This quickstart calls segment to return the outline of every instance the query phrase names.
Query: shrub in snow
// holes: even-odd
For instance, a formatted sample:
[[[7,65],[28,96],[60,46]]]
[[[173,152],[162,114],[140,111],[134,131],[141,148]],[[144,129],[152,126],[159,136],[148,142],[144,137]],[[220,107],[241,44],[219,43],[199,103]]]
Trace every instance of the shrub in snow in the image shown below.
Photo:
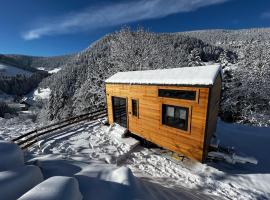
[[[29,165],[29,166],[18,167],[18,168],[8,171],[4,171],[0,172],[0,196],[1,200],[10,200],[17,199],[32,188],[38,184],[42,181],[43,181],[43,176],[39,168],[38,167]]]
[[[9,113],[10,114],[14,114],[17,112],[15,110],[9,107],[6,103],[2,102],[0,102],[0,117],[4,118],[5,116],[5,114]]]
[[[19,167],[24,165],[24,158],[22,150],[15,144],[13,143],[2,140],[0,140],[0,171],[4,171]]]
[[[46,180],[27,192],[23,196],[18,199],[21,200],[71,200],[81,200],[82,198],[81,191],[80,193],[78,182],[75,178],[71,177],[58,176],[54,176]]]

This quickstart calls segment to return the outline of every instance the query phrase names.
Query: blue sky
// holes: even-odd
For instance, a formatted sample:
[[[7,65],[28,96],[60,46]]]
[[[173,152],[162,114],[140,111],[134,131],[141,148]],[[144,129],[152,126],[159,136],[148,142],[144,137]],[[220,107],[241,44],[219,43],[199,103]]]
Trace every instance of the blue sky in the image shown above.
[[[100,38],[106,34],[118,30],[125,25],[135,28],[141,26],[153,32],[175,32],[204,29],[236,29],[258,27],[270,27],[270,0],[160,0],[54,0],[0,0],[0,53],[7,53],[46,56],[60,55],[77,52],[87,47],[94,41]]]

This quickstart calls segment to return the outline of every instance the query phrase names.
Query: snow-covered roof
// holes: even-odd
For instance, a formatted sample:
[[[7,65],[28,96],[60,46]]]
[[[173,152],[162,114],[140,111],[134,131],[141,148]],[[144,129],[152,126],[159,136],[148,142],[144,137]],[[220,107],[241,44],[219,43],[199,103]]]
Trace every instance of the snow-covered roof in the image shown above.
[[[213,85],[215,79],[219,72],[220,72],[221,68],[219,64],[213,64],[215,65],[210,65],[194,67],[186,67],[166,69],[149,70],[141,71],[118,72],[109,78],[104,82],[108,83],[114,83],[137,84],[142,84],[173,85]]]

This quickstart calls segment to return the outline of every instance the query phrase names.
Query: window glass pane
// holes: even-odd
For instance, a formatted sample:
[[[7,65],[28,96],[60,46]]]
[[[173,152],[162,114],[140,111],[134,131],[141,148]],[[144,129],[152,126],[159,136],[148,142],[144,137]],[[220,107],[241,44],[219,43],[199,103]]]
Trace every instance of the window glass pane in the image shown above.
[[[158,92],[158,96],[160,97],[175,98],[179,99],[194,100],[196,99],[196,91],[179,90],[173,90],[159,89]]]
[[[182,109],[179,109],[179,117],[180,119],[184,119],[185,120],[187,115],[186,110]]]
[[[168,106],[166,108],[166,113],[167,117],[174,117],[174,107]]]
[[[167,105],[163,104],[162,107],[162,123],[169,126],[176,128],[182,129],[183,130],[187,130],[188,128],[188,108],[176,106]]]
[[[134,116],[138,116],[138,101],[133,99],[132,100],[132,115]]]

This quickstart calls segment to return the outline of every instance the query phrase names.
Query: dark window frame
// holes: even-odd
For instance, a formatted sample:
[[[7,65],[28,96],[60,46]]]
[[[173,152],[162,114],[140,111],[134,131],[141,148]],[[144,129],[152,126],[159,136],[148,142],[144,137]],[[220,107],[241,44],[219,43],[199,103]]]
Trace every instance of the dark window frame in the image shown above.
[[[193,90],[179,89],[165,89],[161,88],[159,89],[158,90],[158,97],[166,98],[177,99],[185,100],[190,101],[196,101],[197,99],[197,90]]]
[[[133,117],[139,118],[139,100],[137,99],[132,98],[131,101],[131,113]],[[133,102],[136,102],[136,112],[134,112]]]
[[[183,131],[188,132],[189,132],[190,120],[190,107],[181,106],[175,105],[163,104],[161,105],[162,111],[162,116],[161,121],[162,125],[168,126],[168,127]],[[167,115],[166,116],[167,107],[173,107],[174,109],[174,119],[177,120],[176,116],[176,109],[183,110],[185,110],[186,114],[185,118],[184,127],[180,127],[169,123],[169,121]],[[178,120],[181,120],[180,117]]]
[[[128,126],[128,120],[127,111],[128,107],[127,103],[127,99],[126,97],[116,96],[111,96],[112,107],[113,121],[113,122],[117,123],[122,126],[127,128]],[[119,102],[124,100],[125,101],[125,105],[115,105],[115,104],[117,100],[117,104],[120,104],[122,102]]]

